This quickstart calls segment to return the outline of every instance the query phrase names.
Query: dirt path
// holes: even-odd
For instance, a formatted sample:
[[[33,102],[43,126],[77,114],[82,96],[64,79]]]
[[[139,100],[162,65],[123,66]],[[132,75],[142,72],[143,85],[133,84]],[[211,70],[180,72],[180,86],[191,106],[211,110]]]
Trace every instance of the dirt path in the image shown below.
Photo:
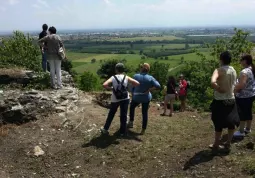
[[[57,178],[74,177],[142,177],[242,177],[248,177],[248,171],[254,174],[255,164],[255,151],[247,148],[247,143],[251,142],[255,143],[255,135],[246,138],[241,142],[234,144],[230,154],[222,153],[214,157],[207,147],[213,140],[213,127],[208,114],[187,113],[176,113],[173,118],[167,117],[159,117],[160,112],[153,104],[150,110],[149,126],[145,135],[140,137],[139,133],[141,128],[141,116],[140,109],[138,109],[134,129],[130,130],[129,135],[126,139],[121,139],[116,135],[119,125],[118,114],[110,127],[110,136],[105,137],[101,137],[98,130],[104,123],[107,115],[107,110],[94,104],[79,106],[85,108],[79,116],[75,115],[75,118],[69,117],[73,124],[64,129],[62,121],[57,115],[19,126],[5,126],[1,128],[0,145],[0,177],[9,177],[13,178],[26,177],[44,178],[53,177]],[[40,146],[45,153],[44,155],[38,157],[34,156],[33,150],[35,146]]]

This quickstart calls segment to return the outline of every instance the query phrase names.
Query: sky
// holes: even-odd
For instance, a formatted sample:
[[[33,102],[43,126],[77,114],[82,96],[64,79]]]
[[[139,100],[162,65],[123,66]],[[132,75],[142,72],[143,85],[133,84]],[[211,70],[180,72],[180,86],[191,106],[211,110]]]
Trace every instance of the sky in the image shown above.
[[[0,0],[0,31],[27,30],[41,30],[42,24],[46,23],[50,26],[54,26],[58,29],[95,29],[128,28],[155,27],[170,27],[221,26],[238,26],[247,25],[251,26],[255,25],[255,0]]]

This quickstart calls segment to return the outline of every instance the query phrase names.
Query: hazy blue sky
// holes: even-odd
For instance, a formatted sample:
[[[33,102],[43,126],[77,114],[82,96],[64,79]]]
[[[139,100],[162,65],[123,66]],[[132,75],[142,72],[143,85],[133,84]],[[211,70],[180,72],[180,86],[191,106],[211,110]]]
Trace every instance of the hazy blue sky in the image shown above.
[[[186,26],[241,25],[255,25],[255,0],[0,0],[0,31],[18,30],[40,30],[42,24],[45,23],[56,26],[59,29],[86,29],[109,28],[144,27],[167,27]]]

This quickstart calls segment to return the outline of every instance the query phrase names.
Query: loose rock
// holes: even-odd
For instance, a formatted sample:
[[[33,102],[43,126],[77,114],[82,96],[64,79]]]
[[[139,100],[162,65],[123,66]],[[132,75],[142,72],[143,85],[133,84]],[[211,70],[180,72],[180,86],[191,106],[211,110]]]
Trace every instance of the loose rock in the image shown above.
[[[45,154],[45,153],[39,146],[35,146],[34,149],[34,155],[36,156],[40,156]]]

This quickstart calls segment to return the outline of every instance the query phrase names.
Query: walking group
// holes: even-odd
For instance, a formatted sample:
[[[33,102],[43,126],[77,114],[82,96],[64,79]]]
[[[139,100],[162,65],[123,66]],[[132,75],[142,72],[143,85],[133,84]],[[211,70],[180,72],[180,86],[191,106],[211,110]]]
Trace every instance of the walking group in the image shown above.
[[[240,62],[242,69],[238,78],[235,69],[230,65],[232,58],[230,52],[226,51],[219,56],[220,67],[215,70],[211,78],[211,84],[214,91],[214,99],[210,106],[212,114],[211,116],[215,129],[215,138],[214,143],[209,146],[214,149],[229,148],[233,137],[243,137],[251,132],[252,120],[252,108],[255,95],[255,68],[253,63],[252,55],[246,54],[240,58]],[[141,134],[144,134],[147,128],[149,106],[152,99],[152,91],[161,89],[161,85],[153,76],[149,75],[150,67],[148,63],[141,64],[139,73],[135,74],[133,78],[124,74],[125,68],[124,64],[118,63],[115,67],[116,74],[103,83],[104,88],[112,91],[110,110],[107,117],[105,125],[101,129],[101,134],[107,134],[113,119],[120,106],[120,134],[124,137],[127,133],[127,128],[133,128],[135,116],[135,111],[138,106],[142,104],[142,127]],[[42,55],[42,67],[44,71],[48,71],[47,62],[49,63],[52,88],[57,89],[62,88],[61,75],[61,62],[65,57],[65,50],[60,36],[56,34],[57,31],[55,27],[49,27],[45,24],[42,26],[43,30],[39,36],[39,43],[41,47]],[[170,103],[170,111],[169,116],[172,116],[174,111],[173,103],[178,97],[181,102],[180,112],[185,111],[187,94],[189,83],[185,80],[183,75],[180,75],[178,84],[174,77],[170,76],[166,85],[162,91],[165,96],[164,103],[164,112],[160,115],[165,117],[169,101]],[[228,128],[228,139],[226,143],[221,143],[222,129]],[[126,88],[131,84],[131,92]],[[130,120],[127,121],[128,115],[128,107]],[[239,127],[239,130],[235,132],[236,127]],[[55,77],[58,79],[56,84]],[[132,96],[131,98],[129,92]]]
[[[209,146],[213,149],[230,148],[233,137],[243,137],[251,132],[252,118],[252,108],[255,95],[255,82],[254,78],[255,74],[255,68],[253,64],[252,56],[248,54],[243,55],[240,60],[240,63],[243,69],[240,73],[239,77],[237,77],[236,70],[230,65],[232,58],[230,52],[226,51],[219,56],[219,61],[220,67],[215,70],[212,76],[211,81],[212,88],[214,89],[214,98],[211,104],[211,118],[215,128],[215,142]],[[116,74],[107,80],[103,85],[107,90],[112,90],[111,105],[110,110],[105,125],[101,129],[101,134],[107,134],[112,121],[119,106],[120,108],[120,134],[124,137],[127,133],[127,128],[133,128],[133,125],[136,107],[141,104],[142,106],[142,129],[141,134],[144,134],[147,127],[148,119],[148,111],[150,102],[152,98],[151,91],[160,89],[162,87],[159,83],[153,76],[149,75],[150,65],[146,63],[142,64],[140,69],[140,73],[136,74],[132,78],[124,74],[124,66],[122,63],[118,63],[115,68]],[[160,116],[166,116],[167,105],[170,101],[170,112],[169,116],[172,116],[174,111],[173,106],[173,102],[178,98],[180,99],[181,103],[180,111],[184,111],[186,106],[187,90],[190,83],[185,80],[183,75],[180,75],[179,79],[179,83],[177,83],[174,77],[170,76],[163,92],[165,96],[164,105],[164,111]],[[221,143],[222,129],[228,128],[228,139],[225,143]],[[129,82],[132,86],[131,93],[132,97],[131,102],[128,90],[127,90]],[[127,121],[129,103],[130,104],[129,115],[131,120]],[[235,132],[236,127],[239,127],[239,130]]]

